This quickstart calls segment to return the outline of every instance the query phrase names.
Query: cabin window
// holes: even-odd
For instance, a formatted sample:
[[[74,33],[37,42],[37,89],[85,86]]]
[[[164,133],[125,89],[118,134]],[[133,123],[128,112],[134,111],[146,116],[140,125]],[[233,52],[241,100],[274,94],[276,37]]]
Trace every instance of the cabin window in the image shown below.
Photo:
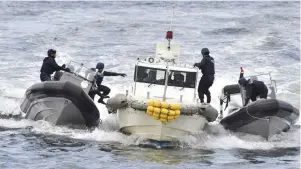
[[[191,88],[195,88],[196,76],[196,72],[191,72],[175,71],[171,70],[169,73],[168,80],[168,86],[184,87]]]
[[[149,83],[163,85],[165,84],[165,74],[166,70],[162,69],[153,68],[138,66],[138,71],[137,69],[137,65],[135,68],[135,72],[134,81],[136,82]]]

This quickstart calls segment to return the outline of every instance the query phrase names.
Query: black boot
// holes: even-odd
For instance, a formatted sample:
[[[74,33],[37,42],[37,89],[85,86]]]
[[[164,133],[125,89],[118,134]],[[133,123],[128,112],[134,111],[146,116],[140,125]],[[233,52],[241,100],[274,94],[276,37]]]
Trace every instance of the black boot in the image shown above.
[[[204,96],[199,96],[200,102],[200,103],[204,103]]]
[[[206,95],[207,99],[207,103],[210,103],[211,101],[211,94],[210,93]]]
[[[105,95],[101,96],[104,98],[111,98],[109,96]]]
[[[107,104],[103,101],[103,97],[102,97],[98,100],[98,104],[99,103],[106,105]]]

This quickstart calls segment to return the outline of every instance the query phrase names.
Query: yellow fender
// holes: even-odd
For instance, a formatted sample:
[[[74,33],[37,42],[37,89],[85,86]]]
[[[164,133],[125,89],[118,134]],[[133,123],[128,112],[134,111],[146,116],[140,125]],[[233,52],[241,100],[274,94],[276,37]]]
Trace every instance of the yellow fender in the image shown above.
[[[151,116],[153,116],[154,119],[159,120],[162,122],[171,122],[180,116],[181,112],[180,113],[181,105],[179,104],[170,104],[166,102],[162,102],[157,100],[149,100],[148,103],[148,105],[146,113]]]

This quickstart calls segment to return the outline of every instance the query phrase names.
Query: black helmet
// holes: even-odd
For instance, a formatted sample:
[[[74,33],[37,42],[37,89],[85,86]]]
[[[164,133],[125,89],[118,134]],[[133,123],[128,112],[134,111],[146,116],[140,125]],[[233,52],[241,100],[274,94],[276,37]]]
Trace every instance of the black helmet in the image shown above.
[[[48,56],[54,56],[52,55],[56,54],[56,50],[52,49],[49,49],[47,52]]]
[[[210,53],[208,48],[203,48],[201,51],[202,55],[204,56],[205,55],[209,55],[209,53]]]
[[[98,62],[96,66],[96,69],[103,69],[104,67],[104,63],[100,62]]]

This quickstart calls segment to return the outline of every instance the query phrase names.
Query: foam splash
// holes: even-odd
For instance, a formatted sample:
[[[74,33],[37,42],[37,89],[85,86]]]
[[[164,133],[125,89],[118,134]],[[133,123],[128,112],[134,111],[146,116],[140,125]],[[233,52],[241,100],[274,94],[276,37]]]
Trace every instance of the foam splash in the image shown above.
[[[249,149],[259,149],[266,150],[278,147],[290,147],[299,146],[300,139],[299,128],[290,131],[286,133],[282,133],[273,137],[268,141],[267,141],[260,137],[246,134],[238,134],[227,131],[220,125],[214,122],[204,131],[199,132],[195,135],[186,136],[180,139],[180,146],[185,148],[202,149],[225,149],[227,150],[236,148]],[[116,114],[108,114],[105,106],[101,104],[97,103],[98,96],[96,96],[95,103],[100,111],[100,117],[102,120],[100,127],[92,131],[73,129],[61,126],[54,126],[48,122],[42,121],[19,120],[19,121],[11,119],[0,119],[0,126],[11,128],[21,128],[32,127],[31,131],[40,134],[50,134],[66,136],[71,138],[101,142],[112,142],[121,144],[126,146],[143,144],[146,139],[132,135],[128,136],[118,132],[119,126]],[[233,84],[237,80],[228,80],[232,78],[217,78],[211,89],[212,97],[212,105],[216,107],[219,106],[219,99],[218,97],[224,84]],[[2,110],[2,115],[17,114],[19,109],[20,101],[9,98],[2,98],[2,107],[6,107],[6,109]],[[129,86],[119,85],[110,86],[112,90],[111,96],[124,91],[129,88]],[[241,102],[239,97],[234,97],[230,99],[237,103]],[[231,105],[230,103],[228,110],[238,105]]]
[[[251,149],[267,150],[279,147],[299,147],[300,135],[299,128],[295,127],[288,132],[279,134],[274,136],[268,141],[258,136],[240,133],[234,133],[227,131],[219,124],[212,124],[208,126],[206,130],[198,133],[180,138],[180,142],[179,146],[183,148],[188,148],[208,150],[217,149],[223,149],[228,150],[237,148],[253,150]],[[45,121],[32,121],[24,119],[20,120],[6,119],[0,119],[0,126],[8,128],[26,128],[30,127],[32,132],[39,134],[49,134],[62,136],[66,136],[70,138],[93,141],[118,143],[125,146],[138,145],[145,143],[147,139],[132,135],[125,135],[117,131],[116,117],[112,116],[109,116],[104,122],[108,124],[105,128],[98,128],[92,131],[68,128],[63,126],[55,126]]]
[[[190,148],[199,149],[204,149],[208,150],[213,149],[223,149],[227,150],[237,148],[253,150],[254,149],[267,150],[279,147],[285,148],[292,147],[298,147],[300,142],[300,135],[299,128],[297,127],[285,133],[284,132],[277,135],[275,135],[268,140],[266,140],[260,136],[242,133],[233,133],[224,129],[221,125],[217,124],[218,125],[212,125],[207,127],[206,132],[201,132],[195,135],[186,136],[180,139],[181,142],[184,147],[186,146]]]

